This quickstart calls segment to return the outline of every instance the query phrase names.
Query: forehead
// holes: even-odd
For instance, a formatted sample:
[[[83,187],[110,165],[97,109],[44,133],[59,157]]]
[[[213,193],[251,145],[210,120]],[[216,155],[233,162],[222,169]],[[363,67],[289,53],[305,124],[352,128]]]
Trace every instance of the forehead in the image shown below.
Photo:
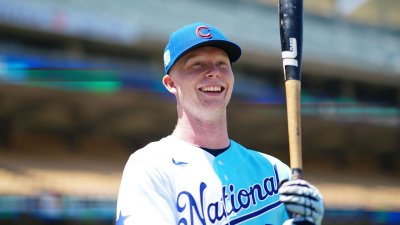
[[[229,58],[227,54],[224,50],[221,49],[216,47],[207,46],[205,47],[200,47],[186,53],[178,62],[181,61],[186,61],[191,58],[194,58],[198,56],[217,57],[226,57],[229,61]]]

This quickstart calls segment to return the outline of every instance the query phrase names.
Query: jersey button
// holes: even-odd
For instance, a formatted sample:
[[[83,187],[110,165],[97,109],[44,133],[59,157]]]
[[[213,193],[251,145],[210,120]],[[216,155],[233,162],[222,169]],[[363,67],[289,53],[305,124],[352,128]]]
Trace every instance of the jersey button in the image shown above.
[[[220,160],[218,160],[218,164],[221,165],[225,164]]]
[[[229,179],[227,175],[224,175],[224,178],[227,182]]]

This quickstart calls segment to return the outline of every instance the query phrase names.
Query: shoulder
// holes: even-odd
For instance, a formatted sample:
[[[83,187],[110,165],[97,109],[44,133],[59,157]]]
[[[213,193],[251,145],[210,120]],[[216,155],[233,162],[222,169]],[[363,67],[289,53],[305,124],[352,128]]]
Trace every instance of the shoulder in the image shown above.
[[[135,183],[139,181],[143,183],[149,183],[148,179],[157,180],[157,182],[163,182],[166,178],[166,173],[167,163],[164,149],[166,149],[167,144],[164,142],[168,141],[163,138],[162,139],[149,143],[145,146],[137,150],[131,154],[126,163],[123,171],[122,182],[124,184],[128,184]]]
[[[290,167],[277,158],[273,156],[263,153],[258,153],[260,154],[273,164],[277,169],[279,174],[284,175],[285,177],[285,179],[289,179],[291,175],[291,171]]]
[[[251,160],[253,160],[257,159],[259,162],[264,163],[268,162],[268,163],[276,169],[281,179],[282,180],[286,179],[290,179],[291,173],[291,169],[284,163],[279,159],[275,157],[265,153],[247,148],[237,143],[238,142],[231,141],[232,145],[239,149],[244,153],[241,153],[249,156]]]
[[[189,161],[199,159],[205,155],[203,150],[187,142],[181,140],[172,136],[168,136],[156,141],[148,144],[142,148],[134,152],[129,158],[128,163],[138,163],[145,164],[148,166],[153,166],[159,168],[170,165],[173,159],[179,159],[183,161]]]
[[[274,167],[278,173],[281,181],[286,180],[290,180],[291,175],[291,171],[290,167],[277,158],[273,156],[263,153],[258,152],[261,155],[269,161]]]
[[[129,161],[133,161],[152,162],[162,157],[170,152],[174,151],[174,149],[170,147],[174,145],[174,144],[172,139],[168,137],[165,137],[161,139],[160,140],[148,143],[147,145],[137,150],[129,156]]]

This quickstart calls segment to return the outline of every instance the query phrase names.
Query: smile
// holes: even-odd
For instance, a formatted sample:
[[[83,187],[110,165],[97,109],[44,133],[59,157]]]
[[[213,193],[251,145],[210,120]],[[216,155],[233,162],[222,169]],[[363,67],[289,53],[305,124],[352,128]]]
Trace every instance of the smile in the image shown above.
[[[198,89],[201,91],[207,93],[220,93],[226,88],[219,86],[205,86],[207,87],[202,87]]]

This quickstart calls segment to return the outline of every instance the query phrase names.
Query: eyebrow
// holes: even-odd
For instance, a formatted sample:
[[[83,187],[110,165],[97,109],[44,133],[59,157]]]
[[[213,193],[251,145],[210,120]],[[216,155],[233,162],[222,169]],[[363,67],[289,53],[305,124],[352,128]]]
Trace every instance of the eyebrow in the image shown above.
[[[200,54],[193,53],[195,52],[189,52],[191,53],[187,53],[189,54],[183,57],[187,57],[183,59],[182,64],[186,64],[188,60],[189,61],[191,59],[192,59],[199,55]]]
[[[198,57],[196,56],[200,56],[203,57],[202,54],[200,54],[194,51],[190,51],[192,52],[189,52],[181,58],[182,62],[181,60],[180,65],[185,66],[183,65],[187,65],[185,64],[192,59]],[[228,53],[225,53],[229,63],[231,64],[229,57],[227,54]],[[208,58],[207,56],[203,56],[206,58]]]

